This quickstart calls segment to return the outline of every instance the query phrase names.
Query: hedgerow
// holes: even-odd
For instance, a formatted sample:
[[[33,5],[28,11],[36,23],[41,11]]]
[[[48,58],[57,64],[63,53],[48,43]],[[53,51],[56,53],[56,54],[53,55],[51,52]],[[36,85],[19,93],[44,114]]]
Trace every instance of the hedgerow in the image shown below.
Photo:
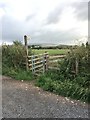
[[[27,72],[25,68],[25,63],[24,65],[25,61],[26,51],[24,46],[23,46],[21,42],[15,41],[14,40],[13,45],[3,45],[2,48],[2,73],[3,75],[7,75],[12,77],[16,79],[20,79],[31,80],[32,78],[31,72],[29,71]],[[29,54],[31,54],[30,52],[29,50]]]
[[[54,70],[50,70],[45,74],[41,76],[40,77],[37,81],[36,85],[41,87],[45,90],[47,90],[63,96],[69,97],[75,99],[81,100],[85,102],[89,102],[90,104],[90,98],[89,100],[90,92],[89,88],[90,82],[90,56],[90,45],[86,44],[86,46],[82,45],[83,46],[78,46],[77,49],[71,49],[71,51],[66,55],[65,59],[61,62],[59,62],[59,67],[60,69],[58,71]],[[78,61],[78,74],[76,74],[76,57]]]

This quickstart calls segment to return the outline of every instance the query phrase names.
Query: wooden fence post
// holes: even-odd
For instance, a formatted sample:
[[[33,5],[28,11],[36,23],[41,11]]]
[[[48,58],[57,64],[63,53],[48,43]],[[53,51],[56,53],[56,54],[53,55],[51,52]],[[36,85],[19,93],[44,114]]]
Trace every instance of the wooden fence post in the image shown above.
[[[26,54],[26,69],[28,72],[28,49],[27,40],[27,36],[25,34],[24,37],[25,46]]]
[[[48,59],[49,57],[47,52],[45,52],[45,71],[49,70],[48,69]]]
[[[32,73],[35,74],[35,57],[36,56],[32,55]]]
[[[78,59],[76,57],[76,76],[78,73]]]
[[[45,72],[45,55],[41,56],[43,57],[43,75]]]

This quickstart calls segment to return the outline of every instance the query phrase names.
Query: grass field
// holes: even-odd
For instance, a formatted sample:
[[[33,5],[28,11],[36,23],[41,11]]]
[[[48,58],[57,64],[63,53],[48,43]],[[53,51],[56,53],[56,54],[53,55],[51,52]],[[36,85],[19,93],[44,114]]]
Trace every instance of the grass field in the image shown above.
[[[36,49],[34,49],[31,51],[35,54],[41,54],[45,52],[46,51],[51,55],[64,54],[65,54],[70,50],[68,49],[38,49],[40,50]]]

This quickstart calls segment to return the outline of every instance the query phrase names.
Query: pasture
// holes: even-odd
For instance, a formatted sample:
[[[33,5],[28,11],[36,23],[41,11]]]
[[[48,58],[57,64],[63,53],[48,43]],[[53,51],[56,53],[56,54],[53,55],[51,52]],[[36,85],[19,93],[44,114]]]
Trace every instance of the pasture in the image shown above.
[[[32,52],[35,54],[42,54],[46,52],[50,53],[48,54],[51,55],[62,55],[63,53],[63,55],[67,53],[67,52],[71,50],[68,49],[32,49]]]

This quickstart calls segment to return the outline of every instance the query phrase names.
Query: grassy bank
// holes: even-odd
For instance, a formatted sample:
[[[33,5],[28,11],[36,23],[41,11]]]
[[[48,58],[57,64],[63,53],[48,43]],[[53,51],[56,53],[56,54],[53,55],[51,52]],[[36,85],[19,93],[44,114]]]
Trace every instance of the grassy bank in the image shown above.
[[[2,48],[2,74],[8,76],[9,76],[18,80],[23,80],[21,79],[26,80],[32,80],[33,78],[33,77],[30,71],[27,72],[25,69],[25,65],[22,63],[25,63],[25,57],[24,57],[26,54],[25,47],[20,43],[16,41],[14,41],[13,45],[9,46],[7,45],[3,45]]]
[[[58,72],[54,71],[49,71],[44,75],[40,76],[36,82],[36,86],[38,86],[42,88],[47,91],[53,92],[54,93],[65,97],[69,97],[75,99],[80,100],[84,102],[90,103],[89,95],[90,95],[89,85],[89,81],[90,75],[84,76],[83,77],[80,75],[75,78],[71,78],[73,79],[65,77],[64,75]]]
[[[3,66],[2,73],[3,75],[11,77],[17,80],[28,80],[29,81],[34,79],[33,75],[32,75],[31,71],[29,71],[27,72],[26,70],[18,68],[19,69],[12,68],[14,67]]]

